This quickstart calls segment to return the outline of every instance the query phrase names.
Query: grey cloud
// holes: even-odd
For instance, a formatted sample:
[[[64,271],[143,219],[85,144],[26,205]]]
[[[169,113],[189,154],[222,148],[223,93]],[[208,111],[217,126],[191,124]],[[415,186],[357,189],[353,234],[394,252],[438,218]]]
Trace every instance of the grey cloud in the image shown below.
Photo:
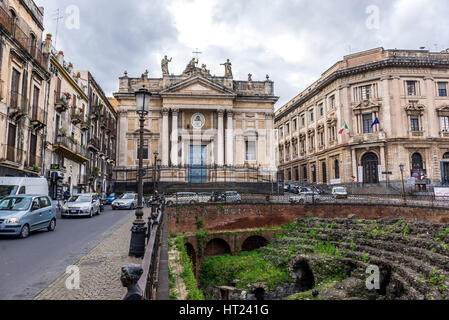
[[[318,78],[327,69],[347,54],[376,47],[414,49],[424,45],[433,50],[436,43],[438,51],[448,47],[449,30],[446,18],[449,13],[449,5],[446,0],[427,0],[425,7],[415,6],[420,0],[410,1],[403,7],[399,8],[400,0],[338,0],[334,1],[290,0],[247,0],[243,1],[218,1],[213,11],[213,22],[225,26],[243,28],[249,26],[257,31],[260,35],[274,37],[287,33],[307,38],[306,55],[299,61],[293,63],[273,51],[264,41],[244,50],[239,45],[229,46],[210,46],[202,49],[201,63],[206,63],[213,73],[222,74],[223,70],[219,64],[229,57],[242,80],[251,72],[255,80],[263,80],[268,72],[276,84],[276,92],[281,98],[277,107],[288,101]],[[111,93],[117,89],[117,78],[126,69],[130,74],[138,76],[147,68],[154,77],[160,75],[158,55],[167,54],[175,57],[170,67],[171,72],[179,73],[189,59],[194,48],[187,48],[179,41],[174,19],[166,7],[171,1],[135,1],[80,0],[75,3],[81,8],[81,30],[69,30],[61,28],[59,42],[69,58],[77,67],[91,70],[106,92]],[[62,9],[73,2],[65,0],[49,0],[36,2],[46,7],[46,24],[54,34],[54,23],[51,18],[52,12],[58,7]],[[380,8],[380,30],[369,30],[366,26],[366,7],[374,4]],[[203,19],[200,15],[190,19]]]

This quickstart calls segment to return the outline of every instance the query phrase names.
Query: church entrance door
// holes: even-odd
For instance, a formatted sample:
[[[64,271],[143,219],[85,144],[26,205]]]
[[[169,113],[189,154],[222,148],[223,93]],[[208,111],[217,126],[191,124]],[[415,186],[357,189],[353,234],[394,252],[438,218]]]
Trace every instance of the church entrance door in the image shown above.
[[[189,183],[207,183],[207,157],[206,146],[199,146],[191,145],[190,148],[189,174]]]

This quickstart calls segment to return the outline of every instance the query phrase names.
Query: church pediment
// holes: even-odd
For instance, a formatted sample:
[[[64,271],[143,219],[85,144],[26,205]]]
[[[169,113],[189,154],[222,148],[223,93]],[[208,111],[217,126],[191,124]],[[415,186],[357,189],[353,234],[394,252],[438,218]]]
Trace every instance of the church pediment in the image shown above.
[[[363,100],[363,101],[353,107],[353,110],[355,114],[363,113],[368,112],[379,112],[381,106],[380,103],[376,103],[375,101],[369,100]]]
[[[230,97],[236,95],[235,93],[227,88],[208,79],[201,76],[195,76],[185,80],[167,88],[161,92],[161,96],[178,95],[217,95],[221,96],[225,95]]]

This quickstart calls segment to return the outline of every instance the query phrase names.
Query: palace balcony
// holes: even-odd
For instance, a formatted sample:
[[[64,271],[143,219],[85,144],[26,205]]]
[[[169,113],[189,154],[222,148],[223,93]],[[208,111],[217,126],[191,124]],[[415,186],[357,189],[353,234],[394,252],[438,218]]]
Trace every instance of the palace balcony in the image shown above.
[[[81,122],[80,129],[81,127],[81,130],[85,132],[88,131],[91,125],[91,124],[90,120],[86,121]]]
[[[55,109],[56,111],[61,113],[66,111],[70,108],[69,107],[67,100],[63,99],[63,94],[60,92],[55,91]]]
[[[97,153],[100,149],[100,143],[98,138],[92,138],[89,140],[88,147],[88,148],[94,151],[97,151]]]
[[[28,115],[28,100],[26,97],[19,93],[14,91],[10,91],[9,94],[9,108],[8,115],[11,119],[18,120]]]
[[[47,115],[44,109],[41,108],[37,106],[33,107],[32,106],[32,111],[30,119],[31,125],[32,125],[34,130],[39,130],[43,129],[46,125]]]
[[[0,24],[23,48],[42,68],[46,69],[47,65],[47,59],[43,53],[42,49],[43,45],[41,41],[37,39],[33,41],[26,33],[23,29],[27,29],[30,30],[29,26],[21,20],[20,25],[11,18],[8,12],[0,5]],[[40,45],[37,44],[40,43]]]
[[[25,153],[25,151],[21,149],[19,149],[14,146],[6,145],[2,145],[1,149],[2,151],[0,155],[0,163],[16,167],[20,167],[23,162]]]
[[[79,163],[83,163],[88,161],[88,151],[72,139],[62,135],[58,135],[54,144],[54,151],[59,153],[63,155],[63,156],[72,160]]]
[[[79,124],[83,122],[83,115],[82,115],[79,113],[75,111],[73,113],[72,111],[71,121],[73,125],[75,125]]]
[[[386,133],[382,131],[371,133],[370,133],[355,135],[351,137],[350,143],[357,143],[357,144],[370,142],[374,142],[381,141],[386,139]]]

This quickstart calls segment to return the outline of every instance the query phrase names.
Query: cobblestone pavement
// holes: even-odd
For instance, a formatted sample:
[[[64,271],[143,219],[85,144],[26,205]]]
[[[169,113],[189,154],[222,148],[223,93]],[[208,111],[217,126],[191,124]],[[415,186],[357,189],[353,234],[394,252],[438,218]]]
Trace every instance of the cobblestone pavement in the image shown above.
[[[120,280],[121,271],[121,267],[127,264],[132,263],[141,264],[142,259],[128,256],[130,242],[132,222],[134,221],[134,216],[120,227],[93,249],[76,264],[80,271],[80,289],[69,290],[66,286],[66,281],[74,276],[70,274],[63,274],[50,285],[33,298],[35,300],[121,300],[126,293],[126,288],[122,287]],[[149,213],[146,209],[144,219],[147,220]]]

